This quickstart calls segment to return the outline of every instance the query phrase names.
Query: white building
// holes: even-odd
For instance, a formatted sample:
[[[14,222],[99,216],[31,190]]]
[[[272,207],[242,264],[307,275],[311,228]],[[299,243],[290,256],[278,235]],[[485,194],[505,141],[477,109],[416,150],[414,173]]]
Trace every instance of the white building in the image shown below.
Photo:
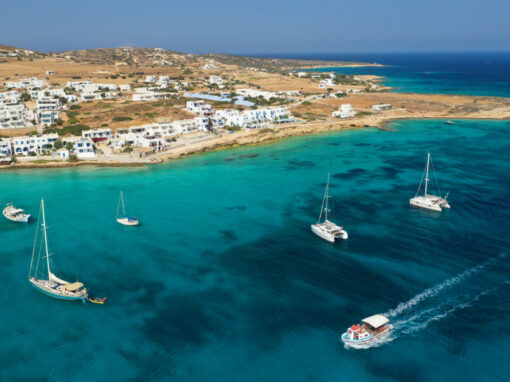
[[[376,104],[378,105],[373,105],[372,108],[375,111],[379,111],[388,110],[392,109],[392,105],[390,104]]]
[[[131,91],[131,85],[127,84],[123,84],[119,85],[119,90],[123,92],[127,92]]]
[[[52,153],[52,159],[67,160],[69,159],[69,150],[65,148],[61,148],[56,151]]]
[[[170,98],[172,94],[167,92],[159,92],[147,91],[149,92],[139,93],[134,93],[132,96],[132,100],[135,101],[150,101],[159,99],[163,99]]]
[[[19,155],[28,155],[30,152],[38,154],[41,154],[43,150],[51,150],[54,146],[54,142],[59,139],[58,134],[42,134],[44,135],[30,136],[26,136],[16,137],[12,139],[13,150],[14,154]]]
[[[321,80],[319,84],[319,88],[323,88],[333,86],[335,85],[333,80],[334,79],[329,78]]]
[[[47,126],[53,124],[59,117],[59,112],[51,110],[44,110],[39,113],[40,121],[42,124]]]
[[[144,81],[146,83],[153,83],[157,81],[157,76],[153,75],[147,75]]]
[[[255,98],[262,97],[267,100],[278,97],[276,92],[265,91],[253,89],[236,89],[236,94],[246,97]]]
[[[29,127],[34,125],[34,122],[37,123],[39,118],[37,111],[32,109],[27,109],[24,104],[20,104],[4,103],[0,100],[0,129],[7,129],[24,128]]]
[[[205,64],[202,68],[204,70],[212,70],[217,69],[219,68],[215,65],[211,63],[209,63]]]
[[[100,129],[83,130],[82,133],[82,137],[90,139],[95,142],[98,141],[108,140],[112,138],[112,132],[110,128],[98,128]]]
[[[37,100],[36,107],[39,112],[44,111],[59,111],[61,108],[61,103],[60,99],[58,99],[46,97],[47,98],[42,98]]]
[[[223,118],[226,126],[239,126],[243,128],[255,127],[262,122],[273,122],[288,115],[287,109],[283,107],[277,107],[275,108],[267,108],[251,110],[248,110],[241,112],[237,110],[229,109],[216,111],[215,117]]]
[[[217,76],[210,76],[209,78],[209,82],[210,84],[223,85],[223,79],[221,77]]]
[[[9,103],[15,103],[19,102],[20,96],[19,92],[17,91],[6,91],[8,92],[4,92],[0,93],[0,102]]]
[[[29,89],[38,88],[42,88],[46,86],[46,81],[43,79],[38,79],[34,77],[35,78],[27,78],[21,79],[18,81],[11,81],[5,82],[5,87],[8,89],[18,88]]]
[[[88,138],[83,138],[74,142],[73,152],[77,155],[78,159],[87,159],[95,157],[96,155],[94,151],[94,148],[92,140]]]
[[[187,101],[186,105],[186,109],[188,112],[196,114],[202,116],[209,116],[213,114],[215,112],[210,104],[206,104],[204,100],[194,100],[192,101]]]
[[[12,147],[11,140],[9,139],[4,138],[0,138],[0,160],[11,156],[12,154]]]
[[[354,117],[355,116],[355,112],[351,105],[349,104],[342,104],[338,110],[333,112],[332,115],[333,117],[346,118]]]
[[[56,71],[48,70],[46,71],[46,75],[55,75],[56,73]]]

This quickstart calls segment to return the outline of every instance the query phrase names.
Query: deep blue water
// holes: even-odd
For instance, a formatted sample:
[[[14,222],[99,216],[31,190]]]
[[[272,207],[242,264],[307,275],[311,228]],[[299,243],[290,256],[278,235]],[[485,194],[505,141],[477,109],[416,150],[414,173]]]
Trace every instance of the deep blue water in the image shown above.
[[[136,380],[217,381],[507,381],[510,375],[510,258],[506,257],[510,244],[510,153],[509,121],[459,121],[454,127],[439,121],[398,121],[391,125],[395,132],[368,129],[294,138],[273,144],[204,154],[161,165],[124,169],[88,168],[4,171],[0,173],[0,202],[12,201],[37,216],[40,197],[46,200],[51,260],[60,275],[85,282],[92,295],[109,296],[105,306],[57,301],[34,290],[27,281],[35,224],[19,225],[0,219],[0,275],[3,287],[0,299],[0,380],[103,381]],[[387,312],[396,326],[392,339],[378,348],[363,350],[344,349],[338,338],[346,327],[371,314]],[[416,193],[428,150],[432,156],[442,192],[450,191],[451,210],[435,213],[409,208],[408,200]],[[309,225],[317,220],[328,171],[331,175],[331,192],[336,223],[344,224],[350,239],[333,245],[320,240],[310,232]],[[140,228],[123,227],[114,222],[119,190],[124,189],[128,212],[140,218]]]
[[[372,74],[386,77],[383,83],[399,92],[456,94],[479,95],[510,97],[510,52],[462,52],[453,53],[380,53],[364,54],[360,53],[342,54],[288,54],[278,56],[284,58],[290,58],[324,60],[337,60],[376,63],[384,65],[384,67],[373,67],[322,69],[323,70],[347,74]]]

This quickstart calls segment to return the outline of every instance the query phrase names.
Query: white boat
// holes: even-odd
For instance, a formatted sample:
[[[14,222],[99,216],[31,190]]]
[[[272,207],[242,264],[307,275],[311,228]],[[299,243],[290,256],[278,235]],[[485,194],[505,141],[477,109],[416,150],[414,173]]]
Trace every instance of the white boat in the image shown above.
[[[328,212],[329,210],[328,201],[330,197],[329,194],[329,172],[328,174],[328,180],[325,191],[323,199],[320,213],[319,218],[317,224],[312,224],[311,227],[312,232],[323,239],[329,242],[333,242],[337,239],[348,239],[348,234],[343,228],[328,220]],[[321,222],[323,214],[324,211],[324,221]]]
[[[11,221],[18,222],[27,223],[30,217],[30,214],[26,214],[23,209],[16,208],[11,204],[9,204],[4,208],[3,213],[4,217]]]
[[[450,120],[448,120],[443,123],[450,125],[455,125],[455,122]]]
[[[427,153],[427,162],[426,167],[424,171],[424,177],[422,176],[418,190],[414,198],[410,199],[410,205],[416,207],[440,212],[444,208],[451,208],[447,200],[448,192],[444,198],[437,196],[428,194],[429,172],[430,162],[430,153]],[[425,181],[424,191],[423,195],[419,195],[423,181]],[[436,183],[439,193],[440,193],[438,184],[436,178]]]
[[[366,318],[359,324],[353,325],[347,329],[347,331],[342,334],[341,339],[345,344],[354,348],[358,347],[362,348],[372,344],[380,340],[389,334],[393,328],[393,325],[389,324],[389,319],[382,315],[378,314]]]
[[[130,226],[138,226],[139,222],[137,218],[129,216],[126,216],[124,200],[123,195],[123,191],[121,191],[120,194],[117,212],[116,219],[118,223],[123,225]],[[122,216],[119,216],[120,208],[122,205]]]
[[[84,302],[88,299],[88,293],[81,282],[68,282],[56,276],[51,270],[50,254],[48,250],[47,231],[44,206],[44,200],[41,200],[41,209],[42,225],[38,220],[29,274],[29,282],[39,291],[51,297],[64,300],[80,300]],[[35,257],[36,249],[38,253],[37,260]],[[43,254],[43,259],[47,259],[41,261],[41,254]]]

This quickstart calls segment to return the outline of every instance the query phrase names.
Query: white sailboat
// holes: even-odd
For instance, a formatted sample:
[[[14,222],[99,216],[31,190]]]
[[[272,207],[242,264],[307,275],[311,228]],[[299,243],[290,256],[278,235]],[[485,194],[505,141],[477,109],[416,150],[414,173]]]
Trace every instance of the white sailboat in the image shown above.
[[[120,195],[119,200],[117,212],[116,219],[118,223],[123,225],[130,226],[137,226],[140,224],[139,223],[138,219],[134,217],[126,216],[124,200],[123,195],[123,191],[120,191]],[[119,213],[122,205],[122,216],[119,217]]]
[[[329,189],[330,177],[328,172],[328,181],[326,186],[319,217],[317,224],[312,224],[311,229],[316,235],[329,242],[333,242],[337,239],[348,239],[348,234],[343,228],[328,220],[329,202]],[[324,221],[321,222],[323,214],[324,211]]]
[[[23,209],[20,209],[15,207],[11,204],[6,204],[8,205],[4,208],[3,213],[4,217],[11,221],[25,223],[27,223],[30,217],[30,214],[26,214]]]
[[[77,281],[72,283],[64,280],[58,277],[51,271],[50,262],[50,254],[48,250],[47,233],[47,229],[45,217],[44,200],[41,200],[41,206],[42,224],[41,223],[42,233],[39,229],[39,222],[38,220],[29,274],[29,282],[39,291],[51,297],[66,300],[82,300],[84,303],[88,298],[88,294],[82,283]],[[35,254],[37,247],[39,233],[41,235],[37,259],[35,259]],[[46,260],[46,269],[44,269],[44,259],[41,265],[41,253]],[[44,240],[44,253],[42,243]]]
[[[448,192],[444,198],[437,196],[428,194],[429,172],[430,162],[430,152],[427,155],[427,162],[426,167],[424,171],[424,178],[423,176],[416,194],[414,198],[410,199],[410,205],[415,207],[427,209],[440,212],[444,208],[451,208],[447,200]],[[419,195],[423,181],[425,181],[424,191],[424,195]],[[440,192],[439,187],[438,188],[438,192]],[[436,183],[437,185],[437,178]]]

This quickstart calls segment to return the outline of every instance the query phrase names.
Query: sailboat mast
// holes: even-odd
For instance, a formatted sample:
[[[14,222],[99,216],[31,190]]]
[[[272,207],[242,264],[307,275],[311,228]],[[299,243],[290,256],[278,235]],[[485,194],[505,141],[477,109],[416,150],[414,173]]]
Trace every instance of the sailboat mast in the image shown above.
[[[125,207],[123,195],[123,191],[121,191],[122,208],[123,210],[123,217],[127,216],[126,215],[125,211]]]
[[[327,220],[328,216],[328,205],[329,193],[329,189],[330,175],[328,172],[328,179],[326,187],[325,198],[326,198],[325,203],[325,221]]]
[[[430,153],[428,153],[427,160],[426,171],[425,184],[424,195],[427,196],[428,183],[429,179],[429,167],[430,157]]]
[[[46,258],[47,262],[48,276],[51,272],[50,270],[49,255],[47,239],[46,225],[45,218],[44,201],[45,200],[41,199],[41,205],[42,213],[43,225],[42,223],[43,228],[45,245]]]

